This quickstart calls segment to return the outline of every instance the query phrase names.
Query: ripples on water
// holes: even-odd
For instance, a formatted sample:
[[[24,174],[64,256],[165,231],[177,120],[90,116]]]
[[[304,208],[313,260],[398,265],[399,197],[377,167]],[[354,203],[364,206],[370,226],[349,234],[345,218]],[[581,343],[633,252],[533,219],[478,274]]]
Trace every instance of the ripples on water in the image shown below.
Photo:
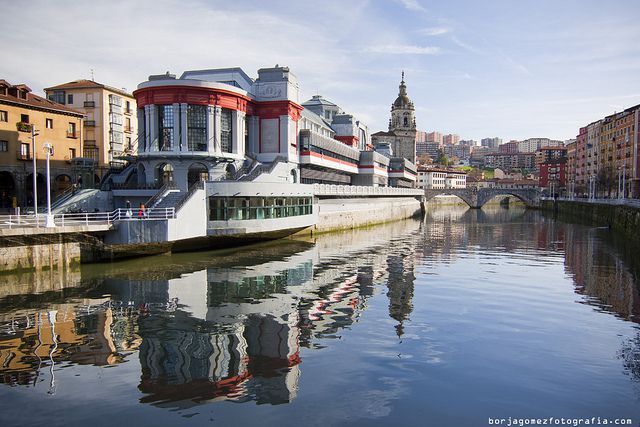
[[[136,420],[136,425],[224,424],[295,425],[488,425],[488,417],[623,417],[640,421],[639,397],[640,365],[638,258],[605,230],[558,222],[536,213],[514,208],[477,210],[442,208],[429,212],[424,221],[406,221],[369,229],[324,235],[313,241],[283,241],[232,250],[156,257],[105,265],[84,266],[81,271],[49,272],[0,277],[0,420],[5,425],[109,425]]]

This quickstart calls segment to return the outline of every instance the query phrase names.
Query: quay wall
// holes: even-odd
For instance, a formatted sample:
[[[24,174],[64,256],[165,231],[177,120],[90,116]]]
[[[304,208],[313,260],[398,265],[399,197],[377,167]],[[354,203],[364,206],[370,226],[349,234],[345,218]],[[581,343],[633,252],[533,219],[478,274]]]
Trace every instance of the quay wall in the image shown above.
[[[592,203],[584,201],[570,200],[561,200],[555,201],[549,200],[545,200],[542,204],[543,209],[557,213],[560,219],[565,219],[569,221],[578,222],[602,226],[607,226],[633,240],[640,241],[640,207],[620,204]]]
[[[318,205],[318,223],[310,229],[315,232],[328,232],[328,231],[349,229],[384,223],[408,218],[421,215],[423,208],[420,201],[412,197],[390,197],[384,198],[320,199]]]
[[[71,242],[61,239],[57,242],[46,242],[7,246],[0,247],[0,272],[36,271],[40,271],[48,269],[66,269],[81,263],[81,244],[78,242]]]

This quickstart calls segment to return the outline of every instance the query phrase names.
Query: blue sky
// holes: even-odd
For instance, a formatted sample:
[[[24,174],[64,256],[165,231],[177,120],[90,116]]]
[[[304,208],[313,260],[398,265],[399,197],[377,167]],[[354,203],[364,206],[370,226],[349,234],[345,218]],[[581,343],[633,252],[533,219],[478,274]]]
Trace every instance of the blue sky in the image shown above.
[[[640,103],[640,4],[637,0],[591,1],[505,1],[348,0],[298,1],[220,0],[90,1],[0,0],[3,13],[4,58],[0,63],[0,77],[14,83],[25,83],[40,94],[43,88],[79,78],[89,78],[93,68],[96,81],[131,91],[149,75],[170,71],[179,75],[185,70],[239,66],[255,78],[258,68],[286,64],[299,78],[303,101],[318,92],[368,123],[372,132],[387,129],[390,106],[397,94],[401,70],[405,71],[409,95],[415,103],[418,129],[455,133],[468,140],[498,135],[506,141],[531,137],[574,138],[579,127],[603,116]]]

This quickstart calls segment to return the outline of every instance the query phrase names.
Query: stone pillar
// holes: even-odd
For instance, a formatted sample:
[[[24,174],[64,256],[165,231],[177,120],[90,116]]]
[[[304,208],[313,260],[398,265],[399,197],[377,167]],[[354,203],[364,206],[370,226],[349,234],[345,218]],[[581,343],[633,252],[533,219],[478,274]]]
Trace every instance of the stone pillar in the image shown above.
[[[249,139],[249,153],[253,155],[257,155],[259,151],[259,130],[260,132],[259,123],[259,116],[249,116],[247,125],[249,133],[248,137]]]
[[[221,120],[222,108],[218,106],[214,106],[214,124],[213,129],[214,127],[215,154],[219,156],[222,152],[221,147]]]
[[[157,129],[158,129],[157,122],[157,106],[152,104],[145,106],[146,122],[146,150],[144,151],[151,152],[154,142],[158,138]]]
[[[137,119],[138,123],[137,128],[137,135],[138,143],[136,149],[136,155],[139,150],[141,152],[146,150],[146,124],[147,118],[146,109],[139,108],[137,111]],[[141,126],[142,123],[145,126]]]
[[[189,151],[187,138],[188,134],[187,118],[188,108],[188,103],[180,103],[179,106],[179,114],[180,120],[179,125],[180,133],[178,133],[179,144],[175,148],[174,146],[174,151],[178,152],[181,151]]]
[[[173,137],[171,142],[170,151],[176,151],[176,147],[179,147],[179,143],[182,130],[180,126],[181,125],[180,116],[180,103],[172,103],[173,111]]]
[[[215,137],[215,107],[210,105],[207,108],[207,150],[210,155],[215,155],[217,151],[217,140]]]
[[[232,128],[233,130],[232,135],[233,145],[232,152],[239,155],[244,156],[245,148],[245,113],[237,110],[233,110],[232,115]]]

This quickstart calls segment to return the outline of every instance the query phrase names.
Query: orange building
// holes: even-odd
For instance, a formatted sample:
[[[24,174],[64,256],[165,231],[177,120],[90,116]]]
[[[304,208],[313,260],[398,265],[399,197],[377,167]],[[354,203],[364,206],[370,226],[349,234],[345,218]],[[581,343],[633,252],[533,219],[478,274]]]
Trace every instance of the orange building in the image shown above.
[[[38,205],[42,207],[46,200],[46,173],[44,143],[53,145],[53,153],[50,158],[51,190],[54,196],[65,191],[73,184],[73,174],[71,170],[71,159],[82,154],[82,113],[31,93],[31,89],[23,84],[13,85],[0,78],[0,212],[18,206],[33,206],[33,157],[35,153],[37,166],[37,185]],[[37,133],[34,153],[32,134],[33,127]]]

